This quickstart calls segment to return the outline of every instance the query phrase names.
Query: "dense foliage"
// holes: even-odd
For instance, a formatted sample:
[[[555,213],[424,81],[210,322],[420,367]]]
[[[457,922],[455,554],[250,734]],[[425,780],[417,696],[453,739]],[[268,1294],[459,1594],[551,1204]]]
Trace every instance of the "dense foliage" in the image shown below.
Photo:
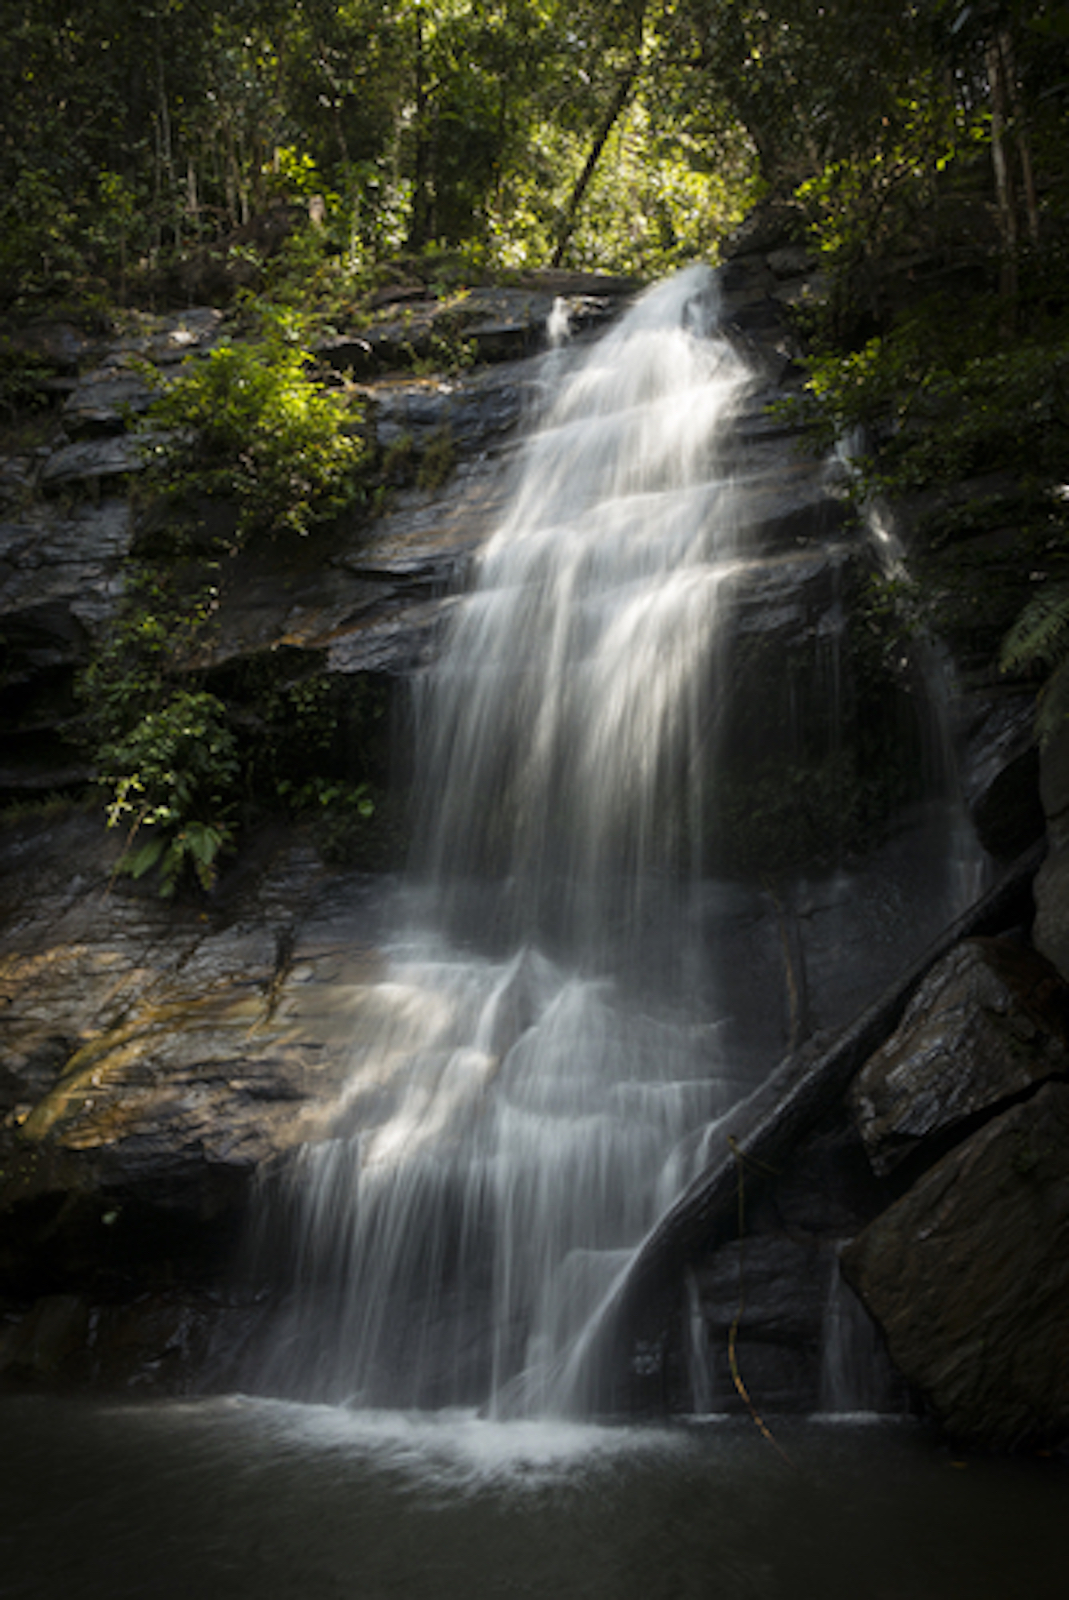
[[[608,265],[648,266],[710,248],[720,227],[737,212],[750,161],[745,139],[723,138],[718,97],[668,56],[664,23],[673,7],[632,0],[562,5],[559,0],[342,0],[240,0],[224,7],[207,0],[163,0],[155,6],[126,7],[109,0],[4,0],[0,13],[6,47],[0,71],[0,279],[22,298],[63,285],[83,291],[102,276],[129,290],[167,258],[220,238],[232,252],[256,252],[256,238],[240,234],[274,200],[314,201],[324,243],[356,273],[386,253],[440,242],[504,264],[542,260],[573,234],[575,252]]]
[[[1007,289],[1052,242],[1046,222],[1066,207],[1064,137],[1069,26],[1058,0],[829,1],[663,0],[362,0],[169,0],[132,8],[107,0],[1,0],[4,53],[0,67],[0,279],[9,297],[113,287],[126,294],[160,281],[161,264],[211,243],[253,264],[264,243],[253,222],[275,201],[299,202],[320,221],[315,243],[356,276],[398,248],[459,247],[473,264],[522,265],[569,257],[585,264],[651,270],[715,249],[717,238],[755,193],[755,184],[800,194],[824,248],[850,280],[845,316],[881,293],[868,267],[885,251],[939,237],[945,250],[973,250],[977,209],[963,205],[963,184],[993,221]]]
[[[210,890],[221,858],[233,844],[239,817],[266,803],[299,813],[329,805],[333,830],[373,810],[367,783],[350,784],[330,771],[337,717],[321,680],[306,669],[288,676],[284,661],[270,682],[236,686],[224,697],[209,690],[201,663],[215,622],[224,567],[252,540],[307,534],[359,493],[364,443],[355,431],[361,413],[308,375],[310,356],[297,345],[302,319],[260,301],[245,304],[246,339],[218,346],[165,379],[153,367],[144,369],[161,391],[141,420],[152,490],[141,536],[142,558],[131,565],[120,611],[83,680],[84,697],[95,736],[99,779],[106,791],[109,824],[128,830],[122,868],[137,878],[157,868],[161,892],[169,897],[189,875]]]
[[[312,522],[340,509],[354,494],[363,444],[356,430],[361,419],[359,410],[315,382],[307,372],[313,357],[297,343],[301,330],[300,319],[262,303],[258,308],[261,336],[220,346],[169,381],[156,377],[162,389],[146,416],[146,446],[152,459],[154,483],[170,493],[231,497],[238,505],[238,537],[269,528],[305,534]]]
[[[107,284],[134,290],[166,261],[212,241],[252,258],[263,245],[253,220],[279,199],[312,206],[319,245],[356,275],[398,248],[460,247],[473,263],[538,264],[567,255],[586,264],[652,270],[710,250],[760,184],[801,196],[826,251],[850,278],[850,311],[881,293],[867,267],[889,248],[940,238],[946,250],[972,249],[977,211],[961,207],[964,186],[993,220],[1007,288],[1052,241],[1045,223],[1066,206],[1064,141],[1069,25],[1057,0],[828,1],[664,0],[362,0],[170,0],[131,8],[109,0],[1,0],[5,50],[0,69],[0,280],[16,297]]]
[[[138,878],[155,870],[161,894],[169,898],[187,881],[212,889],[223,857],[233,849],[242,825],[275,812],[310,821],[326,856],[345,860],[363,850],[367,822],[375,811],[376,724],[384,713],[383,697],[365,684],[351,691],[343,707],[336,687],[297,653],[281,649],[213,677],[203,664],[219,600],[211,549],[182,557],[182,537],[174,549],[158,548],[132,565],[120,610],[105,642],[84,675],[83,694],[94,738],[99,782],[105,791],[108,824],[124,831],[125,847],[118,870]]]
[[[220,857],[232,843],[241,769],[237,741],[225,704],[184,671],[195,637],[210,615],[217,595],[196,567],[191,574],[145,567],[130,574],[120,614],[105,644],[85,674],[84,690],[96,739],[101,783],[106,790],[109,826],[123,826],[128,836],[122,866],[136,877],[158,866],[162,894],[173,894],[188,866],[204,889],[213,887]]]

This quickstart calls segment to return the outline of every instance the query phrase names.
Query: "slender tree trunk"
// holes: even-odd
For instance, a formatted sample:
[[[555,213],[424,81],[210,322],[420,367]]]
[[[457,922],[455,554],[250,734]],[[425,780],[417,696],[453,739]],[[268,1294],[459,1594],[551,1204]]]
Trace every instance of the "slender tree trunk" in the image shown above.
[[[225,153],[225,202],[227,214],[227,227],[233,228],[239,225],[238,165],[235,154],[233,129],[228,117],[224,127]]]
[[[422,10],[417,6],[415,13],[415,144],[413,178],[412,213],[407,242],[412,249],[420,249],[431,237],[432,207],[430,167],[431,147],[427,124],[429,98],[426,80]]]
[[[198,189],[195,167],[191,151],[187,157],[187,175],[186,179],[187,201],[187,209],[193,221],[195,231],[199,228],[200,212]]]
[[[1012,116],[1014,134],[1024,194],[1025,210],[1031,242],[1037,245],[1039,241],[1039,214],[1033,167],[1024,111],[1019,90],[1012,40],[1008,31],[1004,30],[999,35],[998,43],[1001,56],[1008,101]]]
[[[559,229],[551,263],[553,267],[560,267],[575,228],[582,203],[610,134],[625,107],[640,70],[640,61],[637,56],[635,61],[622,78],[600,124],[586,161],[569,197]]]
[[[334,134],[340,159],[347,167],[350,163],[351,158],[341,110],[342,98],[342,90],[336,75],[331,68],[326,46],[317,37],[314,41],[315,61],[330,89],[330,106],[334,128]]]
[[[153,236],[154,240],[153,251],[155,257],[162,248],[162,135],[158,115],[153,114],[153,209],[154,225]]]
[[[1030,148],[1026,133],[1022,129],[1018,135],[1018,153],[1021,166],[1030,239],[1033,244],[1039,244],[1040,229],[1038,203]]]
[[[500,210],[505,166],[505,153],[508,141],[508,127],[509,105],[507,80],[503,73],[499,84],[497,148],[494,170],[493,208],[495,212]]]
[[[1016,299],[1017,286],[1018,227],[1014,179],[1008,156],[1006,134],[1009,108],[1006,70],[1000,41],[997,37],[988,44],[986,53],[992,110],[992,156],[1002,253],[1000,276],[1000,293],[1008,305]]]
[[[157,71],[159,144],[163,171],[166,177],[168,208],[172,210],[176,247],[181,247],[180,207],[176,204],[177,187],[172,145],[172,131],[161,48],[157,45],[156,67]]]

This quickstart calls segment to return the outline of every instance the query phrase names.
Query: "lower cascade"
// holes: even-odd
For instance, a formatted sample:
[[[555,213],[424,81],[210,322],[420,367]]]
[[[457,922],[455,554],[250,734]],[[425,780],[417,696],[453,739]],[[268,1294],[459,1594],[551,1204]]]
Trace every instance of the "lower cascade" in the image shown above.
[[[553,395],[519,455],[509,512],[481,554],[470,590],[455,602],[441,657],[418,688],[417,853],[383,974],[363,1003],[350,1077],[321,1140],[304,1145],[266,1226],[291,1252],[291,1296],[259,1384],[275,1393],[364,1406],[482,1406],[489,1415],[581,1414],[591,1404],[583,1340],[643,1236],[704,1164],[707,1130],[750,1085],[726,1039],[731,1017],[720,963],[709,960],[708,854],[715,841],[717,756],[730,695],[728,665],[735,580],[755,555],[761,523],[739,466],[733,423],[755,377],[716,326],[717,280],[700,266],[648,291],[609,335],[564,364]]]

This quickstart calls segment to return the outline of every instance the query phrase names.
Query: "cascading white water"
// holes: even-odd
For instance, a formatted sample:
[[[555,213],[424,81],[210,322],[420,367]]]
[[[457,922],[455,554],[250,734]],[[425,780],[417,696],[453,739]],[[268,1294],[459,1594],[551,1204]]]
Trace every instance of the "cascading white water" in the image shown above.
[[[714,288],[706,269],[693,269],[650,293],[574,373],[527,445],[510,512],[482,555],[474,591],[460,611],[441,662],[426,684],[421,731],[428,756],[422,835],[435,908],[463,921],[471,888],[493,883],[493,913],[513,939],[560,937],[570,956],[601,963],[604,943],[618,944],[621,923],[634,930],[668,873],[697,866],[702,769],[717,712],[717,599],[736,552],[736,500],[722,457],[731,413],[748,374],[725,342],[710,340]]]
[[[485,1403],[491,1410],[552,1411],[583,1403],[563,1382],[568,1353],[631,1249],[693,1171],[694,1134],[735,1095],[720,1071],[716,1003],[695,952],[688,889],[700,867],[703,803],[718,719],[720,600],[743,538],[726,455],[731,419],[750,375],[726,342],[714,336],[715,280],[699,267],[653,289],[573,369],[523,451],[510,512],[486,548],[420,701],[422,818],[413,932],[397,940],[386,977],[367,999],[351,1077],[327,1138],[304,1148],[295,1181],[297,1267],[294,1315],[274,1363],[273,1382],[311,1396],[379,1404]]]

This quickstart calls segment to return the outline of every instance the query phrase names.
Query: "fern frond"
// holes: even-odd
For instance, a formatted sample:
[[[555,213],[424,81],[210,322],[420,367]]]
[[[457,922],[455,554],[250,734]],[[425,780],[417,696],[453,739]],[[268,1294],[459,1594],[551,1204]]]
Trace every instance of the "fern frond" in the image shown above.
[[[1069,653],[1069,584],[1047,586],[1025,606],[1003,640],[1000,655],[1000,669],[1005,672],[1032,666],[1055,668]]]

